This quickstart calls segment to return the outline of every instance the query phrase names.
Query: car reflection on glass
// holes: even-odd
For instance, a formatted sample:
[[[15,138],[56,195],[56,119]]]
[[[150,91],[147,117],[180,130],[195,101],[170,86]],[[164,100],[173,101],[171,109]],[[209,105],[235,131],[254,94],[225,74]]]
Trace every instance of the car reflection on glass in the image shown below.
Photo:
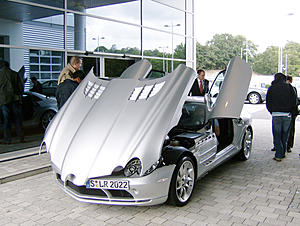
[[[58,85],[58,83],[57,79],[50,79],[52,80],[48,80],[42,83],[42,94],[44,94],[46,96],[53,96],[55,97],[56,90]]]
[[[34,92],[29,91],[25,91],[22,96],[22,108],[23,124],[24,128],[28,127],[33,128],[38,128],[42,131],[45,131],[48,125],[58,111],[57,106],[57,102],[55,98],[51,97],[47,97],[44,95]],[[0,124],[2,124],[3,120],[1,112],[0,113]]]
[[[120,77],[112,80],[98,79],[91,71],[57,114],[48,127],[41,147],[50,153],[52,166],[58,184],[67,194],[80,201],[94,203],[116,205],[133,205],[142,206],[159,204],[167,201],[172,204],[182,206],[188,203],[192,196],[196,181],[223,162],[235,156],[243,160],[249,159],[251,153],[253,133],[250,117],[241,116],[241,112],[250,81],[252,72],[249,65],[238,57],[234,57],[230,62],[224,75],[220,78],[216,78],[215,83],[219,96],[213,97],[210,93],[203,97],[189,97],[188,94],[196,77],[196,72],[182,64],[177,67],[175,71],[160,78],[147,79],[152,67],[148,60],[142,60],[134,64],[124,71]],[[218,126],[220,133],[215,132]]]
[[[34,92],[33,92],[28,91],[23,93],[22,100],[22,105],[24,126],[26,127],[27,126],[38,127],[43,131],[45,131],[49,123],[58,111],[57,108],[57,102],[55,98],[51,97],[47,97],[44,95]]]

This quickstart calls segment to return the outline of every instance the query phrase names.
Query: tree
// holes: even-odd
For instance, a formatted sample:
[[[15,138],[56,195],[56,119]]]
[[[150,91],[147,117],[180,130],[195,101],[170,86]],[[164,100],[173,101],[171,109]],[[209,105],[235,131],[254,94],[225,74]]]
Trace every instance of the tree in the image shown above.
[[[98,52],[108,52],[108,49],[107,48],[103,46],[100,46],[98,47],[93,51]]]
[[[174,58],[177,59],[186,59],[186,45],[182,43],[178,45],[177,45],[175,49],[174,50]]]
[[[285,59],[287,53],[288,63],[287,67],[288,71],[288,74],[292,76],[297,76],[299,75],[300,67],[300,44],[295,42],[288,42],[285,46],[284,50],[283,51],[283,58]]]
[[[274,46],[270,46],[262,53],[257,55],[254,60],[253,69],[255,71],[258,73],[263,74],[275,74],[278,70],[278,50],[279,48]]]
[[[242,50],[246,50],[246,38],[240,35],[236,36],[230,35],[232,34],[216,34],[211,41],[208,41],[205,46],[201,46],[198,42],[196,46],[197,56],[197,67],[205,68],[206,70],[211,69],[222,69],[226,67],[231,58],[235,56],[240,56]],[[254,56],[255,56],[257,49],[256,45],[252,42],[248,40],[247,43],[249,58],[249,63],[251,63]],[[243,51],[243,58],[246,55]]]

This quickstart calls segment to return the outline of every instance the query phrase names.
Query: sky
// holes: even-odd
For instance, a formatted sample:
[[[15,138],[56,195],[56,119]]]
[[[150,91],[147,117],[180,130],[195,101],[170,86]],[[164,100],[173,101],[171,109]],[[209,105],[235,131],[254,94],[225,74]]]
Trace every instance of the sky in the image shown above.
[[[254,44],[258,45],[258,51],[263,52],[267,47],[272,45],[277,46],[284,46],[289,41],[294,41],[300,43],[300,0],[195,0],[195,35],[198,42],[203,45],[209,40],[213,38],[214,34],[228,33],[234,35],[243,35],[247,40],[251,40]]]

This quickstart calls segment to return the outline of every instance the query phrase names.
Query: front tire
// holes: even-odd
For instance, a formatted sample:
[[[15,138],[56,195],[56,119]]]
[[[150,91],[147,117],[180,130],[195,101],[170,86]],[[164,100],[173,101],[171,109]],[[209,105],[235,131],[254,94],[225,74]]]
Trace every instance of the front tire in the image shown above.
[[[53,112],[55,111],[49,110],[47,111],[43,114],[41,118],[40,125],[42,130],[45,131],[48,125],[55,115],[57,113]]]
[[[184,156],[179,162],[176,167],[173,174],[169,190],[169,203],[178,206],[182,206],[186,205],[189,201],[192,195],[194,188],[196,176],[195,169],[195,165],[193,161],[190,157],[186,156]]]
[[[240,151],[239,158],[240,156],[240,159],[244,161],[249,159],[251,154],[252,146],[252,139],[253,137],[251,132],[249,128],[247,128],[244,134],[244,135],[242,143],[242,147]]]

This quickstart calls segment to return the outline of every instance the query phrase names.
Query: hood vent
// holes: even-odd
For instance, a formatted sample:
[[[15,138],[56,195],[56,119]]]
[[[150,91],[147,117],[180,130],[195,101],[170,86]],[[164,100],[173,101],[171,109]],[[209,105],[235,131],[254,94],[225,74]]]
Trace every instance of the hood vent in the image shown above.
[[[99,98],[105,89],[105,87],[100,84],[100,85],[90,81],[89,80],[84,90],[84,94],[86,98],[87,96],[91,98],[92,100],[92,98],[96,99],[100,99]]]
[[[166,82],[163,82],[159,83],[151,85],[146,85],[143,87],[136,87],[131,94],[129,98],[129,100],[134,101],[145,99],[147,99],[150,97],[152,97],[158,93],[161,89],[165,83]]]

